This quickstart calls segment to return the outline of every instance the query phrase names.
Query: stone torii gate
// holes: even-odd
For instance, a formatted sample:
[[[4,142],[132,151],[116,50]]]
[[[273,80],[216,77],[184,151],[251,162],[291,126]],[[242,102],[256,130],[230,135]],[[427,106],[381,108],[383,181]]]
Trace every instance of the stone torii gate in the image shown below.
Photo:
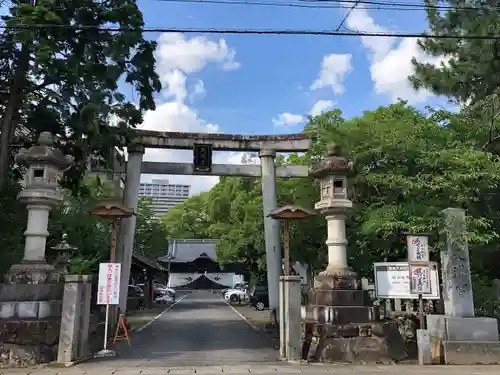
[[[279,278],[281,274],[281,255],[279,223],[266,215],[277,207],[276,177],[307,177],[309,168],[305,166],[284,166],[276,168],[275,163],[276,152],[306,152],[311,146],[313,137],[308,134],[274,135],[245,135],[151,131],[147,130],[136,130],[136,138],[127,145],[128,159],[125,170],[118,172],[125,172],[124,204],[135,211],[137,207],[141,174],[205,175],[261,177],[267,267],[270,307],[277,308],[279,303]],[[136,224],[136,216],[122,220],[117,255],[117,261],[122,263],[120,298],[120,309],[123,313],[126,309],[127,296]],[[175,149],[194,150],[194,163],[144,162],[143,157],[146,148]],[[259,152],[260,165],[238,165],[212,164],[212,151]],[[196,165],[196,158],[203,152],[208,163],[201,168]]]

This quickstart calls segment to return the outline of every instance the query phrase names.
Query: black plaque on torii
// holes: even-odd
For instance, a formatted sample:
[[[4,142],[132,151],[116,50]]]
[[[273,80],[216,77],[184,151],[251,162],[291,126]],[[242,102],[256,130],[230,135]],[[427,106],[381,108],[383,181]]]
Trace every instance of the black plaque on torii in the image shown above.
[[[212,166],[212,144],[199,144],[195,143],[193,146],[193,173],[204,173],[211,172]]]

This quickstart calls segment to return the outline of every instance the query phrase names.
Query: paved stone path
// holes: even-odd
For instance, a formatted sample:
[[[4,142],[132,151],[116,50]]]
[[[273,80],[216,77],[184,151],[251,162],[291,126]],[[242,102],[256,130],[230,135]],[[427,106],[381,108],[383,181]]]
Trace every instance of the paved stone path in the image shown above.
[[[293,375],[297,374],[312,375],[330,374],[341,375],[399,375],[403,374],[408,375],[498,375],[500,371],[500,366],[429,366],[405,365],[308,365],[284,364],[265,365],[261,364],[247,365],[207,366],[191,367],[187,366],[179,367],[152,367],[148,366],[126,367],[114,367],[107,365],[90,369],[79,366],[61,369],[52,369],[48,368],[35,370],[23,369],[0,370],[0,375],[91,375],[95,374],[104,375],[202,375],[244,375],[248,374],[263,375]]]
[[[198,366],[249,363],[275,363],[277,359],[277,353],[268,337],[251,329],[221,298],[208,291],[198,291],[187,295],[148,327],[131,335],[132,344],[130,348],[125,341],[119,343],[115,349],[118,354],[118,358],[94,360],[78,366],[87,369],[110,365],[114,367],[147,366],[171,367],[182,366]]]

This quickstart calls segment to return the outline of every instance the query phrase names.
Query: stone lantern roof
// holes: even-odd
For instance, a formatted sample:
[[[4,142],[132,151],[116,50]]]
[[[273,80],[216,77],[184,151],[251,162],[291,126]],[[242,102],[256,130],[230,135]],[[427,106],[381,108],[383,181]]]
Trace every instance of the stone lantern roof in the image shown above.
[[[347,176],[354,175],[355,173],[354,163],[347,160],[343,154],[342,150],[340,146],[332,142],[328,148],[327,156],[317,164],[313,166],[312,170],[310,174],[311,176],[316,178],[320,178],[331,175],[342,175]]]
[[[70,167],[73,161],[73,157],[69,155],[64,155],[59,149],[52,147],[53,143],[53,139],[51,133],[47,132],[42,132],[39,136],[37,144],[29,149],[21,149],[15,158],[15,161],[20,164],[46,164],[55,166],[59,168],[59,170],[64,171]]]

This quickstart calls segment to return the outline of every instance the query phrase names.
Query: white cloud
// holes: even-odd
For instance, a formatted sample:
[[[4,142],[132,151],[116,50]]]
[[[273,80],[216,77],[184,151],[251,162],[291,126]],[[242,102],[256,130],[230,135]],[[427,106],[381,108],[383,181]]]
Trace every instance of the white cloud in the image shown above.
[[[378,37],[362,36],[361,39],[364,46],[368,51],[370,59],[370,71],[374,87],[376,93],[388,95],[391,101],[394,102],[401,98],[412,103],[423,102],[427,97],[432,96],[432,93],[426,90],[415,91],[408,79],[413,71],[411,60],[414,56],[417,60],[437,65],[447,60],[440,57],[435,57],[427,55],[418,47],[417,39],[404,38],[398,41],[394,38],[385,37],[383,38]],[[381,26],[376,24],[366,9],[358,9],[351,12],[347,22],[349,28],[357,31],[368,32],[387,32],[390,31]]]
[[[321,114],[323,112],[330,110],[335,104],[335,102],[331,100],[318,100],[313,106],[311,109],[310,114],[312,116],[317,116]]]
[[[206,91],[204,86],[204,82],[201,80],[199,80],[194,84],[189,96],[191,101],[193,101],[196,99],[201,99],[206,95]]]
[[[157,65],[156,68],[161,80],[166,98],[174,98],[174,100],[182,101],[187,97],[186,80],[187,75],[199,72],[205,68],[208,64],[213,63],[217,64],[222,70],[228,71],[238,69],[241,65],[236,59],[236,51],[228,46],[225,40],[212,41],[205,37],[194,37],[190,39],[185,39],[183,35],[179,33],[163,33],[158,40],[158,45],[155,55]],[[203,82],[199,81],[194,87],[194,91],[201,89],[204,94]]]
[[[344,91],[344,86],[343,82],[345,77],[352,70],[351,61],[351,54],[332,54],[324,56],[321,69],[316,80],[311,84],[310,89],[315,90],[327,87],[331,87],[334,94],[342,94]]]
[[[275,126],[282,127],[292,127],[304,122],[305,121],[305,117],[301,115],[289,113],[290,112],[285,112],[280,114],[275,118],[272,121]]]
[[[208,122],[199,117],[197,111],[186,105],[185,100],[189,98],[191,100],[202,98],[206,93],[203,81],[199,79],[189,85],[190,74],[201,72],[209,64],[214,63],[223,70],[228,71],[238,69],[241,64],[235,60],[236,51],[229,47],[224,39],[213,41],[203,37],[196,37],[186,40],[182,34],[162,34],[158,40],[158,47],[155,53],[157,64],[157,71],[163,86],[163,98],[170,101],[157,104],[156,110],[145,112],[143,124],[139,128],[160,131],[169,131],[211,133],[219,132],[219,125]],[[140,180],[147,181],[154,179],[166,179],[175,184],[179,183],[191,185],[191,196],[208,190],[218,182],[219,178],[215,176],[144,175]],[[192,150],[175,150],[147,149],[144,157],[144,161],[192,163]],[[214,153],[214,163],[241,164],[244,153]]]

